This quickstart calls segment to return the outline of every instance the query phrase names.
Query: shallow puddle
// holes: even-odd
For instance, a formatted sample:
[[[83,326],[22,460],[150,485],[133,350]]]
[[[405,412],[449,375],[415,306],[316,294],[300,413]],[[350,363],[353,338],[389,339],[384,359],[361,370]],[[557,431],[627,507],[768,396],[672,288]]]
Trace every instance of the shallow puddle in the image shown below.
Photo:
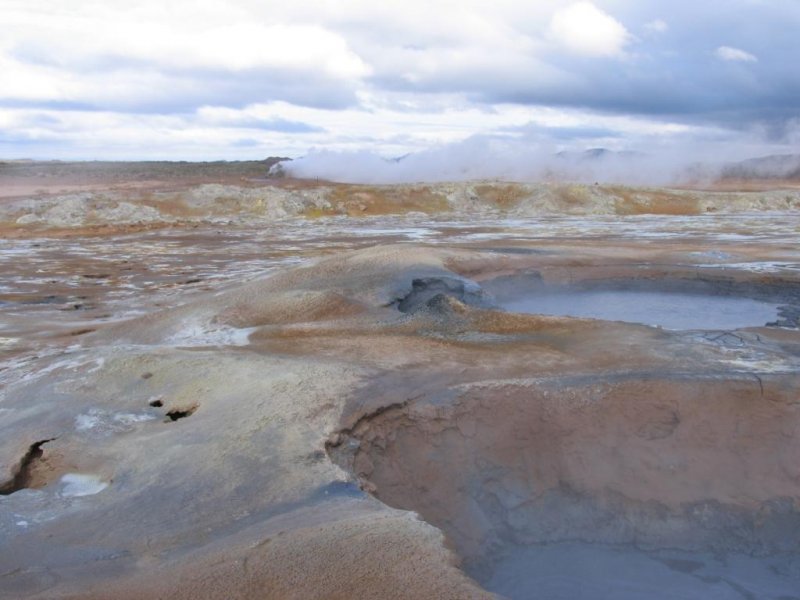
[[[62,476],[61,481],[63,485],[61,495],[65,497],[79,497],[97,494],[108,487],[108,483],[102,480],[99,476],[87,474],[69,473]]]
[[[748,327],[761,326],[776,320],[778,305],[747,298],[668,292],[622,291],[605,291],[551,292],[537,293],[501,303],[502,308],[514,312],[559,316],[567,316],[639,323],[676,330],[699,329],[718,329],[727,330]]]
[[[707,553],[670,551],[650,553],[630,547],[612,547],[574,542],[520,548],[497,564],[491,577],[483,583],[488,590],[511,600],[545,598],[551,600],[705,600],[779,599],[787,600],[800,598],[800,561],[796,555],[788,555],[760,558],[739,554],[716,556]]]

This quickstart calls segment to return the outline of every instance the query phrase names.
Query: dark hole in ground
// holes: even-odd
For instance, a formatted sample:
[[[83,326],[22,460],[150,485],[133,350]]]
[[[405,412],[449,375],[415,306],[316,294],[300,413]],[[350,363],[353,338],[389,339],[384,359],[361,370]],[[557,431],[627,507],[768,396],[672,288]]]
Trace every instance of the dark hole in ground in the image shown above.
[[[96,330],[91,328],[86,328],[88,329],[82,329],[74,331],[69,334],[72,336],[78,336],[94,332]]]
[[[191,416],[197,409],[197,407],[191,407],[185,410],[175,409],[171,410],[166,413],[166,418],[173,422]]]
[[[55,438],[48,439],[36,442],[30,446],[28,451],[21,459],[12,479],[0,485],[0,495],[9,495],[21,490],[29,487],[31,480],[31,473],[37,461],[41,459],[44,453],[42,448],[45,444],[54,440]]]
[[[156,408],[161,407],[163,406],[163,402],[160,400],[154,400],[149,402],[149,406],[152,407]]]

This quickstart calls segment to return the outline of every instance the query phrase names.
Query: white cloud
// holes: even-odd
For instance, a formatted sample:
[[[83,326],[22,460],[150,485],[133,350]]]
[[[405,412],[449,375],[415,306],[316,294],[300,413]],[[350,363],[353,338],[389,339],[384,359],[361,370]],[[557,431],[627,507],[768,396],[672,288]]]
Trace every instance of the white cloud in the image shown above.
[[[721,46],[716,49],[715,54],[718,58],[727,61],[750,62],[757,62],[758,58],[753,54],[737,48],[726,46]]]
[[[644,25],[645,31],[652,33],[662,33],[666,32],[670,28],[667,22],[661,19],[656,19],[649,22]]]
[[[75,89],[74,79],[70,74],[59,69],[40,65],[26,65],[0,53],[0,95],[17,100],[59,100],[69,96]]]
[[[147,0],[131,4],[112,0],[103,3],[77,2],[69,10],[50,0],[28,2],[9,0],[0,15],[0,94],[3,99],[96,106],[125,110],[187,110],[208,102],[228,102],[239,105],[259,100],[286,99],[313,105],[348,106],[360,81],[371,74],[371,68],[350,46],[345,35],[316,22],[282,22],[261,18],[249,11],[246,2],[221,3],[211,0],[190,5],[178,0],[167,6]]]
[[[88,18],[68,21],[59,26],[57,20],[49,19],[39,24],[29,21],[17,24],[26,27],[26,36],[19,36],[16,52],[42,62],[63,67],[91,68],[123,61],[140,61],[169,68],[200,69],[219,69],[233,71],[261,68],[295,69],[321,72],[326,76],[342,78],[358,78],[369,74],[369,67],[350,48],[342,36],[317,25],[309,24],[266,24],[254,22],[206,23],[200,26],[181,23],[112,20],[104,21]]]
[[[791,10],[760,1],[749,13],[738,4],[737,19],[752,19],[755,27],[747,32],[732,29],[730,7],[721,0],[701,4],[622,0],[496,0],[490,4],[482,0],[307,0],[301,3],[261,0],[0,0],[0,151],[8,155],[27,155],[33,146],[12,146],[14,139],[51,141],[36,147],[42,156],[103,157],[104,149],[121,157],[226,158],[275,154],[299,156],[313,147],[341,150],[370,149],[383,156],[395,156],[480,135],[514,136],[525,122],[554,144],[575,142],[581,131],[595,133],[577,143],[607,145],[631,142],[676,114],[690,127],[709,120],[722,105],[725,118],[737,125],[762,114],[795,114],[796,69],[773,58],[797,53]],[[713,60],[768,63],[775,68],[751,83],[752,69],[720,68],[695,58],[704,53]],[[770,44],[759,43],[754,31],[770,32]],[[707,40],[723,40],[732,45],[714,49]],[[625,114],[651,116],[611,122]],[[759,56],[737,49],[753,45]],[[624,60],[576,60],[576,56]],[[607,140],[596,133],[613,129]]]
[[[312,148],[352,153],[368,148],[377,156],[390,157],[422,152],[421,157],[405,165],[421,165],[430,148],[446,147],[458,149],[459,156],[481,144],[461,144],[476,134],[484,138],[495,137],[490,147],[507,149],[496,156],[510,161],[515,149],[525,148],[527,160],[538,154],[549,155],[570,146],[548,136],[548,131],[569,128],[604,128],[624,136],[627,143],[644,135],[664,139],[684,132],[679,125],[612,115],[598,115],[575,109],[566,110],[543,107],[526,107],[510,104],[496,105],[492,111],[479,110],[462,98],[450,97],[446,102],[434,94],[429,101],[424,101],[412,111],[375,103],[368,98],[361,100],[370,110],[348,109],[335,111],[298,106],[283,102],[256,104],[240,109],[206,106],[190,114],[127,114],[102,111],[60,111],[53,109],[0,109],[0,154],[4,154],[3,137],[42,142],[35,147],[25,146],[25,155],[40,158],[106,158],[135,159],[139,158],[230,159],[275,155],[302,156]],[[308,124],[308,130],[300,133],[291,124]],[[606,145],[614,141],[592,139],[590,143]],[[464,168],[460,160],[453,163],[455,170]],[[497,164],[495,171],[500,172],[509,165]],[[475,154],[475,164],[485,159]],[[511,162],[522,165],[521,158]]]
[[[631,40],[631,36],[623,25],[613,17],[598,8],[590,2],[577,2],[555,13],[551,19],[549,31],[552,37],[569,50],[575,53],[588,56],[607,57],[618,56],[622,54],[625,47]]]

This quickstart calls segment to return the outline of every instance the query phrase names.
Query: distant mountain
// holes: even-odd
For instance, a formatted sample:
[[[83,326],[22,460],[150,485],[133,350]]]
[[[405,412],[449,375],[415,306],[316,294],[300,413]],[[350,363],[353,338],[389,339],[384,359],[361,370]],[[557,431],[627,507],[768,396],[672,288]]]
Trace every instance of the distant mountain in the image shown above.
[[[773,179],[800,180],[800,154],[788,154],[786,155],[773,155],[750,159],[725,165],[722,170],[721,179]]]

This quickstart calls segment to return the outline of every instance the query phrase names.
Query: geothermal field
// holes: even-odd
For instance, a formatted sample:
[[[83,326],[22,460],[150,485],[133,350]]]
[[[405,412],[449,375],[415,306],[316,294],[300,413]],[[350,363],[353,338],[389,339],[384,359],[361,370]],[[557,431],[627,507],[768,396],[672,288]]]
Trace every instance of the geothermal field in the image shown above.
[[[11,599],[225,599],[480,598],[594,600],[799,600],[800,583],[800,183],[789,181],[725,181],[680,188],[651,188],[601,184],[473,182],[423,184],[359,185],[266,176],[273,160],[235,163],[0,163],[0,597]]]

